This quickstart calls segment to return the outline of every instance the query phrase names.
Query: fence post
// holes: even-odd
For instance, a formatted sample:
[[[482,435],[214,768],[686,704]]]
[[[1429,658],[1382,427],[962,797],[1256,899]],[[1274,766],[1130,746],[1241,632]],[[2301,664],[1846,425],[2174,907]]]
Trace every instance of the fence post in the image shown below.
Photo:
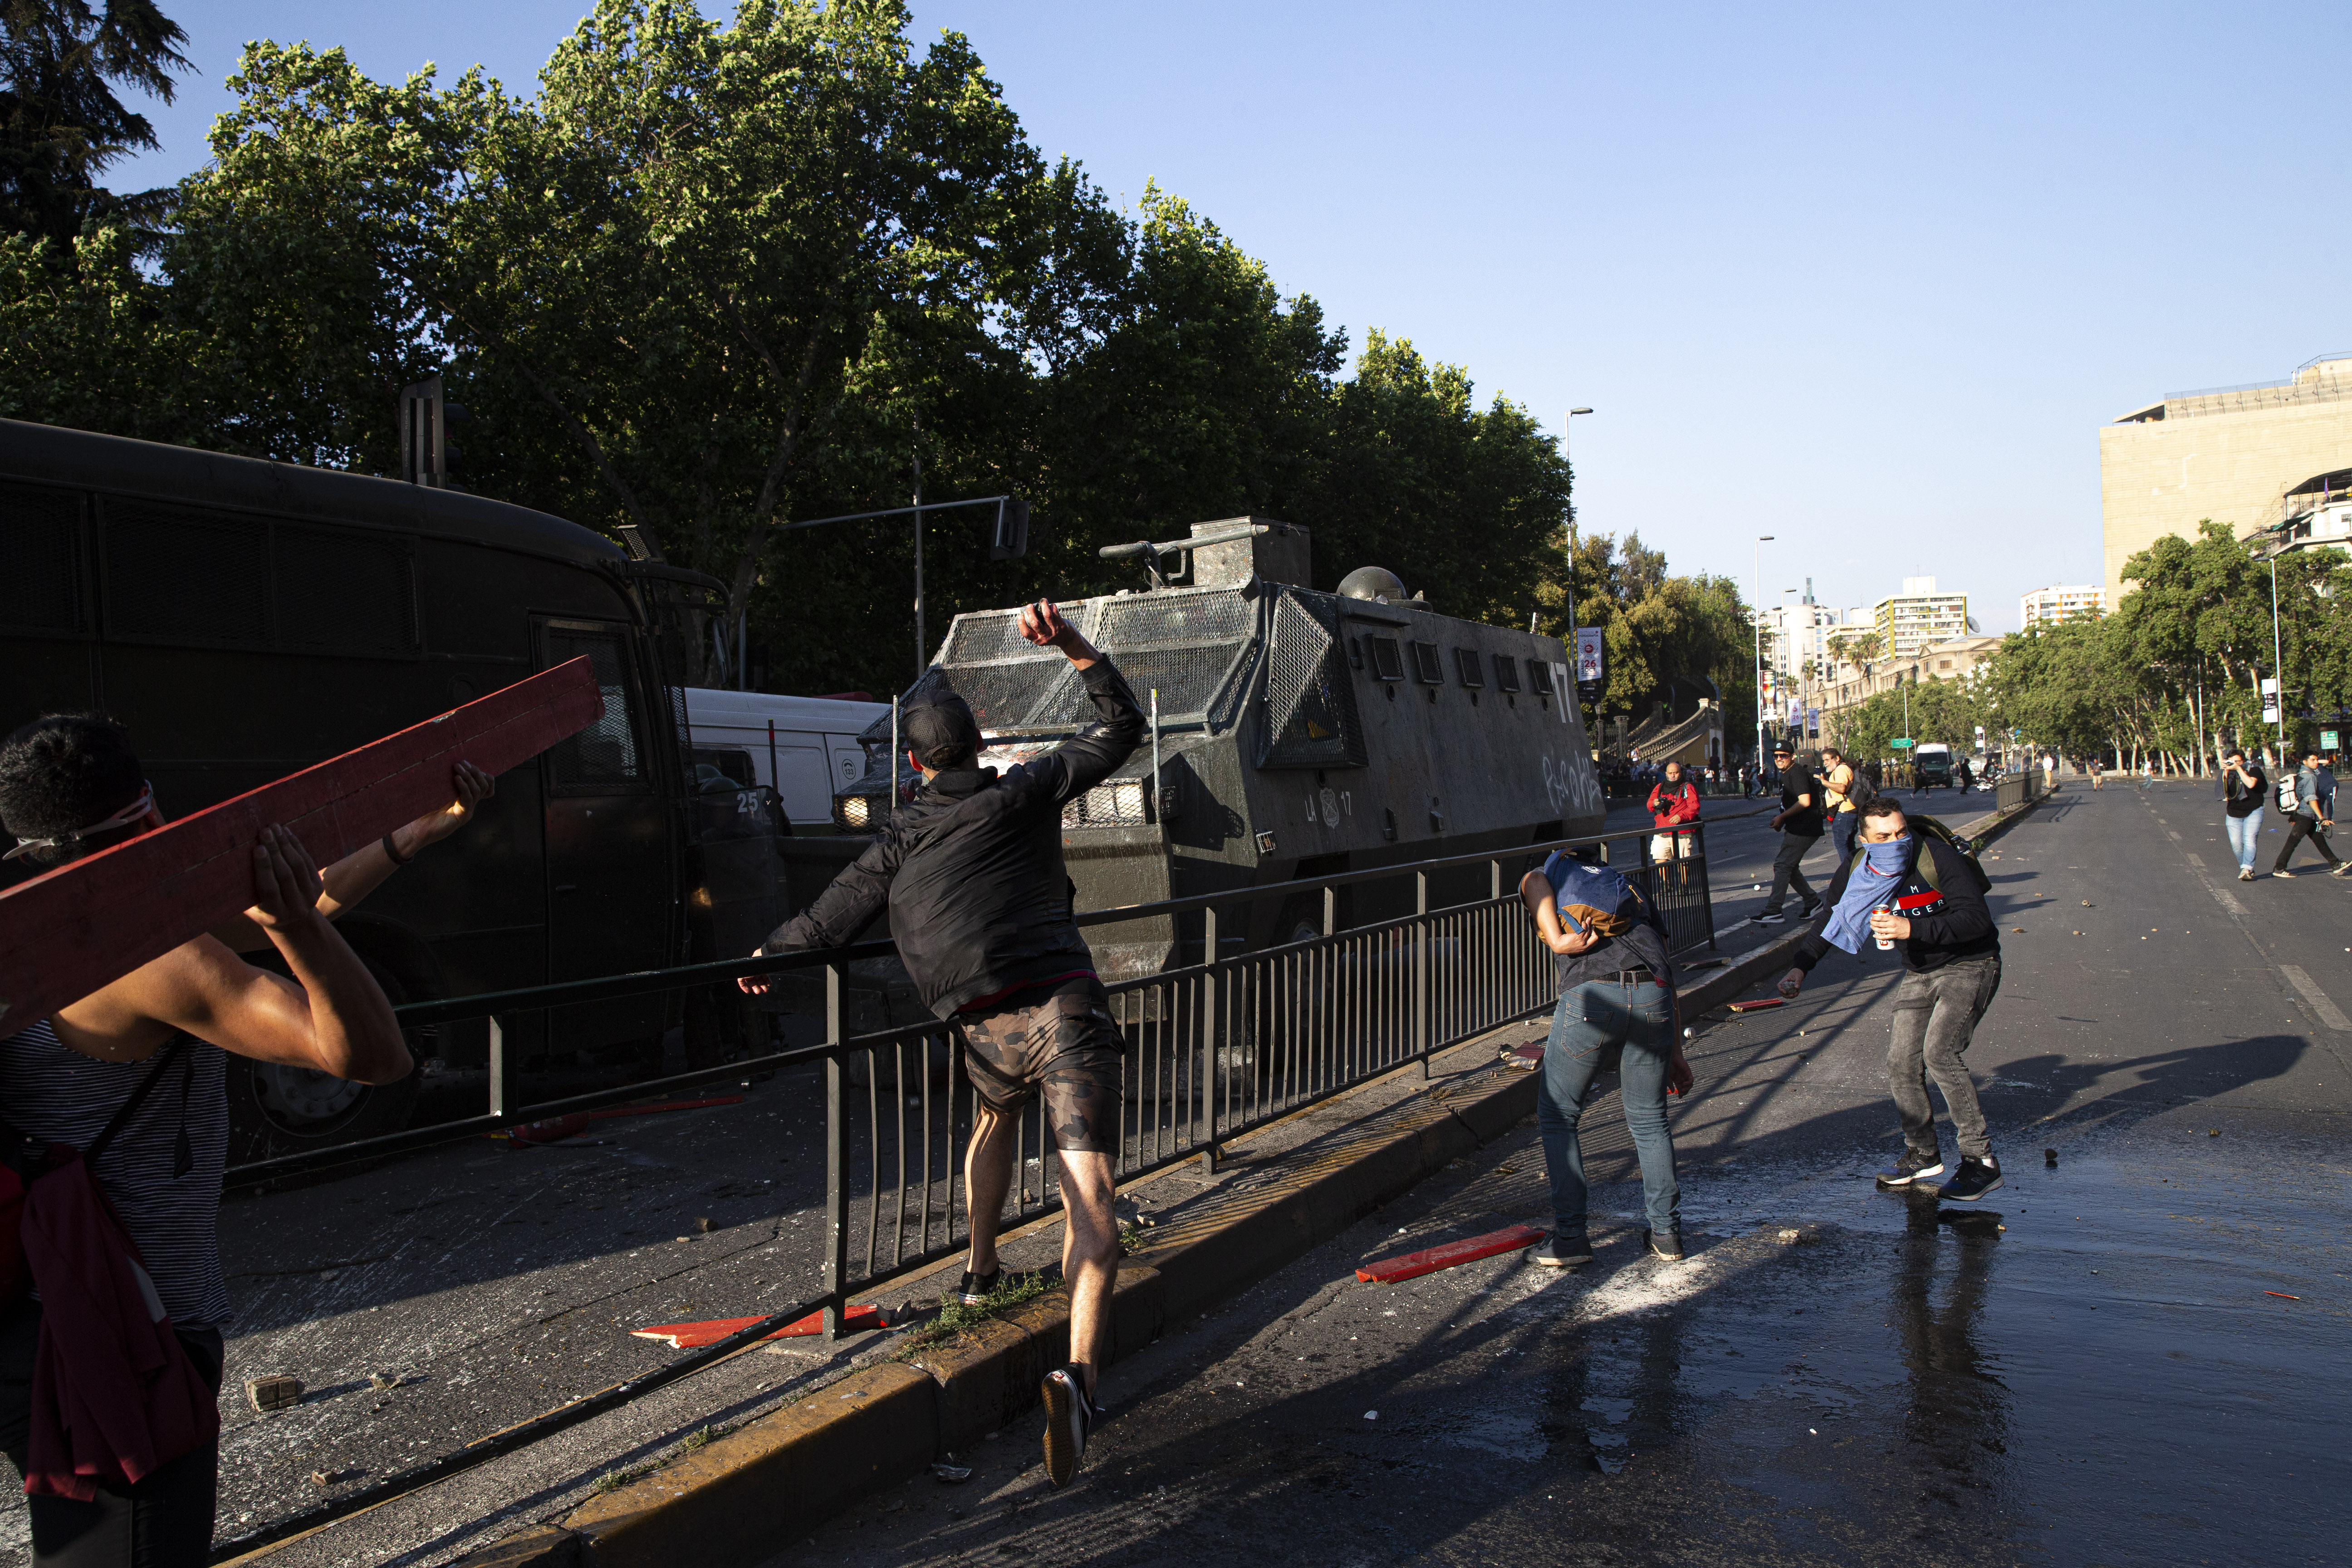
[[[1196,1121],[1192,1140],[1201,1146],[1203,1170],[1214,1171],[1216,1161],[1214,1086],[1222,1070],[1219,1061],[1220,1021],[1216,963],[1219,952],[1218,918],[1213,906],[1203,910],[1204,964],[1211,966],[1203,974],[1200,1039],[1191,1089],[1199,1096],[1206,1123],[1205,1133]],[[1234,1049],[1229,1038],[1225,1049]]]
[[[1422,1078],[1425,1080],[1431,1076],[1429,1055],[1429,990],[1430,970],[1429,898],[1428,873],[1424,870],[1415,873],[1415,945],[1413,1024],[1413,1047],[1420,1059]]]
[[[848,1233],[844,1062],[837,1047],[825,1058],[826,1150],[826,1247],[824,1265],[824,1304],[823,1327],[827,1340],[843,1338],[845,1317]],[[845,1037],[843,988],[845,970],[838,962],[825,965],[826,1044],[838,1047]],[[967,1208],[969,1212],[969,1190],[967,1171]]]
[[[1708,949],[1716,952],[1717,944],[1712,912],[1711,884],[1711,862],[1708,858],[1704,839],[1705,827],[1703,822],[1694,822],[1693,828],[1696,836],[1695,842],[1702,872],[1701,882],[1702,908],[1708,933]]]
[[[501,1019],[495,1013],[488,1018],[488,1114],[502,1118],[507,1112],[506,1054],[504,1034]]]

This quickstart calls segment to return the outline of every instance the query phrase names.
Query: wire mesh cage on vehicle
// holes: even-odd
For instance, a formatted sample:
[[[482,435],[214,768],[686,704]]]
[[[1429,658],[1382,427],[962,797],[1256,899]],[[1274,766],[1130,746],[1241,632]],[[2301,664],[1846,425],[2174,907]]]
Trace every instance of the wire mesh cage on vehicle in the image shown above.
[[[1351,679],[1343,663],[1335,616],[1294,591],[1283,593],[1274,606],[1265,679],[1265,727],[1256,765],[1262,768],[1362,766],[1366,761],[1365,744],[1355,707]]]

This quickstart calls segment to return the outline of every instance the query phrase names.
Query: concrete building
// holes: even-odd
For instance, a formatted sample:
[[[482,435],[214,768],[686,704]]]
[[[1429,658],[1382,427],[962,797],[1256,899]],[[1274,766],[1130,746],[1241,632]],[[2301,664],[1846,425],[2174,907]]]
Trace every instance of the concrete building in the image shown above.
[[[2286,380],[2169,395],[2128,413],[2100,430],[2105,603],[2115,606],[2126,587],[2120,574],[2130,557],[2168,533],[2192,540],[2203,518],[2230,524],[2240,538],[2283,522],[2352,485],[2352,355],[2332,354],[2308,361]]]
[[[1821,680],[1836,661],[1828,646],[1832,637],[1847,626],[1843,611],[1815,602],[1809,577],[1801,600],[1757,610],[1755,620],[1762,630],[1762,661],[1766,670],[1785,677],[1793,687],[1808,661],[1813,666],[1813,680]]]
[[[2052,625],[2071,620],[2099,617],[2105,610],[2104,588],[2096,584],[2046,587],[2021,596],[2021,627],[2027,630],[2038,625]]]
[[[1823,713],[1822,725],[1823,739],[1833,742],[1840,734],[1843,712],[1880,693],[1929,680],[1965,679],[1999,649],[2003,639],[1993,636],[1965,636],[1931,646],[1906,658],[1882,658],[1835,681],[1821,692],[1819,700]]]
[[[1880,637],[1883,658],[1906,658],[1934,645],[1969,635],[1969,629],[1966,595],[1939,593],[1935,576],[1904,578],[1902,593],[1879,601],[1872,610],[1873,626]]]

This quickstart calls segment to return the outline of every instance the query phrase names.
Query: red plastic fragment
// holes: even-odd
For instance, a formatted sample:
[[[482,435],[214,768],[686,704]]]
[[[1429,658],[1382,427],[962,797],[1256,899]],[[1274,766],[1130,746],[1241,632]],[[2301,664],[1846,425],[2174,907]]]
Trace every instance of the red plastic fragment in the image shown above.
[[[585,1131],[591,1121],[736,1104],[745,1099],[741,1094],[667,1102],[646,1106],[622,1107],[572,1113],[521,1125],[486,1136],[503,1139],[512,1144],[541,1144],[573,1137]]]
[[[1450,1267],[1529,1247],[1544,1238],[1544,1230],[1521,1224],[1500,1230],[1367,1265],[1355,1271],[1361,1282],[1392,1283],[1423,1276]]]
[[[761,1321],[760,1316],[658,1325],[632,1331],[633,1336],[665,1341],[674,1349],[689,1350],[711,1345]],[[762,1337],[762,1342],[789,1337],[808,1337],[819,1334],[824,1327],[822,1310],[803,1317]],[[854,1332],[882,1326],[879,1307],[871,1303],[850,1305],[845,1315],[845,1328]]]
[[[2281,1292],[2266,1290],[2265,1295],[2291,1300],[2300,1300],[2300,1296]]]

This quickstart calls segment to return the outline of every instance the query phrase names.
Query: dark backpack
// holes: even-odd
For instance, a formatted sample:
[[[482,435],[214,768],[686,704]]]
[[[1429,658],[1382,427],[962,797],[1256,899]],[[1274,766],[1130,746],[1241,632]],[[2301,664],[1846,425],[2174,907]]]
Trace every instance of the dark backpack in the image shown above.
[[[1857,813],[1877,796],[1877,790],[1866,773],[1858,768],[1851,768],[1852,781],[1845,796]]]
[[[1557,851],[1546,861],[1542,873],[1554,889],[1556,909],[1563,925],[1575,931],[1595,930],[1604,936],[1614,937],[1646,920],[1646,909],[1639,892],[1622,874],[1607,866],[1589,864]]]
[[[1959,858],[1969,874],[1976,892],[1980,896],[1990,892],[1991,883],[1979,860],[1982,839],[1961,840],[1945,824],[1932,816],[1906,814],[1906,821],[1921,845],[1916,863],[1918,873],[1930,888],[1940,892],[1940,876],[1928,841],[1938,840],[1949,847]],[[1849,877],[1859,871],[1864,858],[1864,847],[1857,840],[1849,870]]]

